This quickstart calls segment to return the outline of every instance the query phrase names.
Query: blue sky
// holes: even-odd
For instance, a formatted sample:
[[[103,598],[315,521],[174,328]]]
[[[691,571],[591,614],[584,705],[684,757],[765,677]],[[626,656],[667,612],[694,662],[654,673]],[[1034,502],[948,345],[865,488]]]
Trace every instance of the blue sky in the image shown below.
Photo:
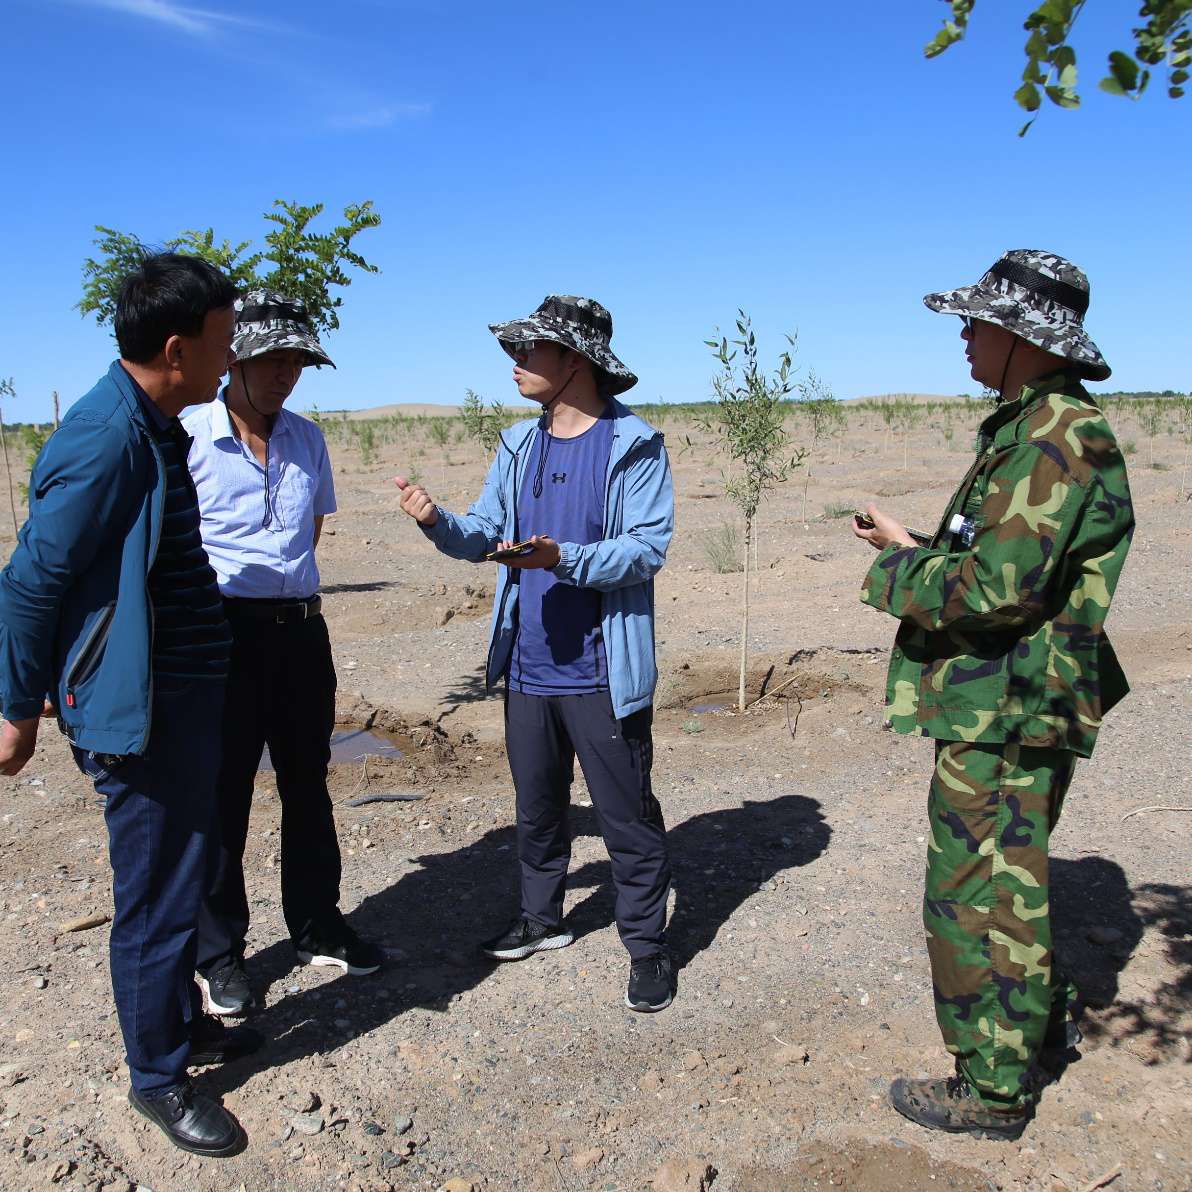
[[[1106,52],[1127,41],[1133,5],[1090,5],[1078,33],[1085,108],[1073,114],[1049,107],[1024,141],[1011,95],[1022,67],[1020,23],[1029,0],[980,0],[968,41],[931,63],[920,52],[947,9],[936,0],[754,3],[447,4],[432,0],[259,3],[255,0],[8,0],[0,238],[9,278],[0,335],[0,376],[13,376],[20,396],[8,418],[47,418],[52,388],[67,405],[89,387],[115,353],[109,334],[73,309],[96,223],[159,241],[184,228],[214,226],[220,238],[258,237],[273,198],[326,202],[331,210],[372,198],[385,223],[357,241],[382,275],[358,278],[346,293],[342,328],[326,344],[340,369],[307,373],[293,401],[326,409],[408,401],[459,402],[466,388],[509,399],[509,368],[485,324],[527,313],[550,291],[591,294],[613,310],[616,350],[639,375],[638,400],[703,399],[714,364],[701,341],[745,307],[774,355],[783,330],[798,329],[801,360],[843,397],[892,391],[972,392],[954,321],[922,307],[923,293],[975,280],[1006,247],[1044,247],[1086,267],[1094,287],[1088,326],[1116,371],[1109,388],[1189,388],[1189,138],[1192,98],[1172,103],[1158,86],[1137,105],[1096,91]]]

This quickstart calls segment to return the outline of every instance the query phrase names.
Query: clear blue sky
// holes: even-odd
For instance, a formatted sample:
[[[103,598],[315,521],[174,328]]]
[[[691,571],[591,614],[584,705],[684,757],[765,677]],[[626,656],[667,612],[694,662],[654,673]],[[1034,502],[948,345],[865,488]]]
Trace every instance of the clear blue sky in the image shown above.
[[[88,388],[114,354],[111,337],[72,309],[96,223],[159,241],[184,228],[214,226],[220,238],[258,237],[274,197],[342,205],[372,198],[385,222],[357,242],[383,274],[358,278],[346,293],[342,328],[327,344],[340,369],[306,373],[296,406],[359,407],[398,401],[458,402],[468,386],[490,397],[511,397],[508,366],[485,324],[529,312],[550,290],[594,295],[614,312],[616,350],[639,375],[638,400],[705,398],[713,363],[701,341],[745,306],[775,354],[783,329],[799,329],[800,357],[842,397],[890,391],[971,392],[954,320],[927,312],[922,293],[975,280],[1004,248],[1040,247],[1066,254],[1089,271],[1094,291],[1088,326],[1116,371],[1109,388],[1187,388],[1191,383],[1189,311],[1192,98],[1172,103],[1158,86],[1137,105],[1097,91],[1106,52],[1127,41],[1136,4],[1090,4],[1078,34],[1085,108],[1073,114],[1049,107],[1024,141],[1015,137],[1022,117],[1014,102],[1028,0],[980,0],[968,41],[931,63],[920,52],[947,9],[935,0],[823,3],[443,3],[438,0],[271,4],[242,0],[7,0],[0,236],[8,280],[0,336],[0,376],[14,376],[20,397],[9,418],[47,418],[52,388],[68,404]]]

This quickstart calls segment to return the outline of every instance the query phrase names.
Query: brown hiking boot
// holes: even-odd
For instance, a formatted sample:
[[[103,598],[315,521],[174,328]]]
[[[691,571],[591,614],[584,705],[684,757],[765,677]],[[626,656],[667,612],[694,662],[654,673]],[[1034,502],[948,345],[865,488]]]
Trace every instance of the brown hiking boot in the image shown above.
[[[896,1079],[890,1087],[890,1101],[895,1109],[909,1119],[925,1127],[953,1133],[964,1133],[991,1140],[1015,1140],[1022,1134],[1032,1114],[1028,1106],[994,1110],[979,1099],[966,1079],[959,1073],[951,1077],[929,1080]]]

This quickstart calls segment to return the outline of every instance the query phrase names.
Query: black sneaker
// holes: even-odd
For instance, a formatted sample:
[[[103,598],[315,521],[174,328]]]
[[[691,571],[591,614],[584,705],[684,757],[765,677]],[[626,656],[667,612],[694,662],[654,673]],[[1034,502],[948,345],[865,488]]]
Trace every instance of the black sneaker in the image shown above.
[[[198,1092],[188,1082],[161,1097],[145,1098],[130,1089],[128,1097],[131,1106],[160,1128],[174,1145],[185,1151],[207,1157],[227,1157],[243,1150],[247,1140],[244,1132],[236,1118],[214,1099]]]
[[[192,1023],[191,1036],[191,1047],[188,1064],[194,1066],[225,1063],[256,1052],[264,1044],[263,1036],[253,1028],[245,1026],[227,1028],[219,1018],[204,1014]]]
[[[332,933],[322,934],[313,933],[302,941],[294,943],[299,963],[317,966],[337,967],[351,975],[368,975],[377,971],[383,963],[383,954],[377,946],[360,938],[345,921],[340,923]]]
[[[524,959],[539,951],[562,949],[574,941],[574,934],[567,927],[548,928],[533,920],[523,917],[515,920],[503,933],[482,943],[480,948],[484,954],[494,959],[509,961]]]
[[[676,984],[671,957],[664,952],[632,962],[625,1003],[630,1009],[641,1012],[657,1012],[669,1006],[673,1000],[676,990]]]
[[[197,976],[197,981],[205,995],[210,1013],[221,1016],[242,1017],[256,1006],[256,1000],[241,961],[234,961],[226,966]]]

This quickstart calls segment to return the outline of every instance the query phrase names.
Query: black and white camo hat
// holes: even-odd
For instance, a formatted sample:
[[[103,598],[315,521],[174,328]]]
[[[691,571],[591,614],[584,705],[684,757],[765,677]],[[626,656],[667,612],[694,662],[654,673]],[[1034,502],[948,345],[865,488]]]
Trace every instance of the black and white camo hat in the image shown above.
[[[1011,250],[1005,253],[975,285],[926,295],[923,302],[933,311],[970,317],[998,325],[1053,354],[1072,361],[1085,379],[1100,381],[1112,375],[1110,367],[1082,324],[1089,305],[1090,291],[1086,273],[1064,258],[1041,250]]]
[[[335,366],[318,341],[306,305],[297,299],[261,289],[247,292],[235,301],[236,324],[232,347],[238,363],[277,350],[296,350],[305,353],[307,364]]]
[[[534,312],[527,318],[488,325],[506,351],[512,355],[517,344],[535,340],[548,340],[572,349],[592,362],[603,375],[602,391],[612,396],[622,393],[635,386],[638,379],[611,351],[612,319],[607,309],[593,299],[567,295],[548,295]]]

